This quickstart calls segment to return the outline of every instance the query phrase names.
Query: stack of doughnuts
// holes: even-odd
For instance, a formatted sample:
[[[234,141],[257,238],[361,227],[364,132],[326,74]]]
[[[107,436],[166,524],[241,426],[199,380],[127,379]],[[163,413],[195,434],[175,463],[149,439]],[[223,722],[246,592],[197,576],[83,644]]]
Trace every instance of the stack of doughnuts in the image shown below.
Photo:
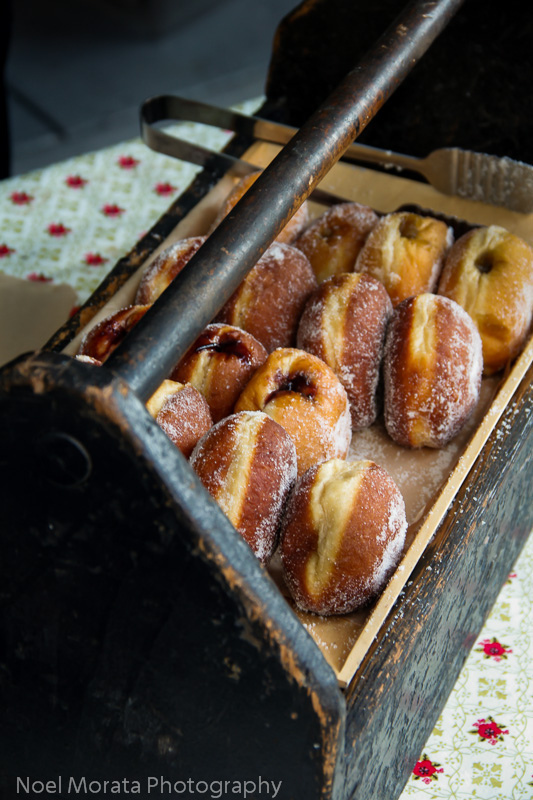
[[[349,446],[358,432],[377,423],[400,448],[445,448],[477,407],[482,377],[504,369],[519,353],[530,330],[533,313],[533,250],[525,241],[498,226],[476,227],[454,240],[453,226],[427,212],[400,211],[381,215],[358,203],[341,203],[309,222],[307,206],[271,245],[147,403],[148,411],[189,461],[196,474],[262,564],[267,566],[278,546],[285,582],[297,607],[320,615],[345,614],[373,600],[382,590],[402,555],[407,524],[401,492],[383,466],[371,461],[349,461]],[[77,357],[101,365],[203,244],[206,235],[180,240],[162,252],[144,269],[133,304],[100,321],[84,337]],[[256,176],[240,181],[219,211],[215,226],[226,216]]]

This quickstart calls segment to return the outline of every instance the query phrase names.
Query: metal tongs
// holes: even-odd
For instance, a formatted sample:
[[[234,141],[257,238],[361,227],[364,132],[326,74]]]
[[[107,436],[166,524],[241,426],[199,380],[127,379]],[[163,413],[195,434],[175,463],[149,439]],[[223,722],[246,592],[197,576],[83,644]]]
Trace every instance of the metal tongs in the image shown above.
[[[502,207],[524,213],[533,212],[533,166],[508,158],[454,148],[437,149],[425,158],[417,158],[353,142],[344,152],[341,160],[349,162],[378,164],[387,169],[406,170],[420,174],[435,188],[443,193]],[[172,95],[160,95],[146,100],[141,107],[141,133],[144,141],[152,150],[204,167],[211,165],[240,176],[260,168],[223,152],[217,152],[165,132],[162,126],[171,122],[194,122],[227,130],[256,139],[284,145],[290,141],[296,132],[296,128],[239,112]],[[322,189],[315,189],[313,195],[316,200],[329,204],[340,200]]]

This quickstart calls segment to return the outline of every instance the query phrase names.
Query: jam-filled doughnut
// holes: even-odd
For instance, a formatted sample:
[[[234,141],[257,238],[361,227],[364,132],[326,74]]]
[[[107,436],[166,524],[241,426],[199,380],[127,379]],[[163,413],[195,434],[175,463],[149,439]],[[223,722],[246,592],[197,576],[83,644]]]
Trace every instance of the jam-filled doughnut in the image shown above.
[[[282,525],[279,548],[285,581],[292,597],[300,609],[322,615],[346,614],[365,604],[382,591],[399,561],[404,544],[407,526],[404,501],[396,484],[385,470],[373,462],[365,460],[352,462],[333,459],[310,468],[296,483],[289,497]]]
[[[312,465],[332,457],[346,458],[351,438],[351,423],[348,399],[344,388],[335,374],[325,362],[311,354],[295,348],[280,348],[271,353],[264,363],[255,373],[236,402],[235,411],[254,410],[263,411],[284,427],[295,443],[298,462],[298,475],[302,473]]]
[[[257,179],[260,175],[262,171],[257,171],[240,178],[224,200],[212,225],[209,232],[212,232],[229,213],[250,187]],[[304,201],[277,236],[275,241],[288,244],[291,244],[308,223],[309,219],[309,209],[307,201]]]
[[[241,412],[229,416],[214,425],[197,444],[190,459],[190,464],[204,485],[262,563],[268,563],[276,547],[281,516],[288,494],[296,478],[296,454],[294,444],[284,428],[275,422],[266,414],[259,412]]]
[[[356,259],[371,230],[375,227],[379,218],[375,211],[369,207],[355,202],[346,202],[333,205],[310,223],[294,242],[294,246],[301,250],[309,260],[319,283],[336,274],[353,271]]]
[[[235,403],[241,392],[255,371],[266,359],[268,354],[265,348],[250,333],[230,325],[213,323],[207,326],[189,349],[170,375],[172,379],[184,383],[191,383],[206,397],[214,423],[232,413]]]
[[[233,325],[249,332],[270,352],[278,347],[294,346],[299,319],[306,301],[310,294],[317,286],[315,275],[305,255],[291,245],[274,243],[266,251],[247,275],[216,317],[215,321]]]
[[[478,402],[483,365],[481,339],[472,319],[459,305],[450,299],[428,293],[405,300],[395,309],[387,331],[384,355],[384,419],[387,430],[392,439],[401,445],[414,448],[423,447],[440,448],[449,442],[462,427]]]
[[[110,314],[89,329],[83,338],[78,351],[78,355],[87,356],[103,363],[120,344],[131,330],[140,321],[151,305],[131,305]]]
[[[375,421],[378,411],[378,389],[386,328],[392,312],[392,304],[387,292],[381,283],[369,275],[354,272],[336,275],[322,282],[307,302],[299,324],[296,346],[319,357],[331,367],[346,390],[349,399],[353,431],[370,426]]]
[[[161,251],[148,265],[143,272],[134,301],[137,304],[152,304],[174,279],[198,250],[207,237],[203,236],[195,236],[180,240]]]
[[[383,283],[389,294],[394,306],[409,297],[420,293],[431,292],[435,289],[446,255],[453,241],[453,229],[441,220],[409,212],[395,212],[383,216],[370,233],[356,260],[355,271],[368,273]]]
[[[473,229],[459,238],[450,250],[443,269],[437,292],[459,303],[470,315],[478,328],[483,345],[484,373],[490,375],[500,370],[519,353],[530,329],[533,311],[533,250],[527,242],[501,227],[492,225]]]
[[[186,458],[189,458],[198,441],[211,428],[213,423],[207,401],[197,389],[189,384],[185,384],[165,379],[146,403],[147,409],[156,422]]]

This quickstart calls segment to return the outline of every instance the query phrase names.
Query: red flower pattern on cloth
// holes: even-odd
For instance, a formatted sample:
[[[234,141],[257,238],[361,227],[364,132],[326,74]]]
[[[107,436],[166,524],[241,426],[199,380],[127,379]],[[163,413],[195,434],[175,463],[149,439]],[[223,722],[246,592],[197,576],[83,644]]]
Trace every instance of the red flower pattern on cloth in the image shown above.
[[[504,735],[509,734],[509,730],[505,729],[500,725],[489,715],[486,719],[484,718],[478,720],[474,723],[474,729],[468,732],[478,736],[480,741],[485,741],[492,745],[494,745],[503,740]]]
[[[125,209],[122,208],[116,204],[106,204],[101,209],[102,213],[106,216],[115,217],[119,216],[124,213]]]
[[[33,201],[34,197],[24,191],[14,191],[10,196],[11,201],[16,205],[29,205]]]
[[[8,256],[17,251],[15,251],[15,250],[4,243],[3,243],[1,244],[0,245],[0,258],[3,258]]]
[[[176,191],[176,187],[171,184],[167,182],[160,182],[154,187],[154,191],[159,195],[164,196],[172,194]]]
[[[108,261],[108,259],[103,257],[98,253],[94,253],[90,252],[85,255],[84,260],[87,265],[94,266],[98,266],[102,265]]]
[[[32,272],[27,275],[27,280],[34,282],[38,282],[45,283],[53,282],[53,277],[47,276],[43,273]]]
[[[66,185],[72,188],[78,189],[79,188],[83,188],[88,182],[87,180],[78,175],[69,175],[65,180]]]
[[[67,227],[61,223],[52,223],[48,225],[47,230],[50,235],[56,237],[61,237],[66,235],[71,232],[71,229]]]
[[[129,155],[123,155],[118,158],[118,164],[121,168],[126,169],[131,169],[135,167],[140,163],[139,160]]]
[[[480,646],[476,648],[476,652],[482,652],[487,659],[492,658],[495,662],[499,662],[503,659],[507,659],[507,654],[513,652],[511,648],[501,644],[494,636],[492,639],[485,639],[478,643]]]
[[[416,764],[413,770],[413,775],[415,780],[421,779],[423,783],[428,785],[433,781],[438,779],[438,774],[444,773],[444,769],[436,762],[432,762],[424,752],[421,759]]]

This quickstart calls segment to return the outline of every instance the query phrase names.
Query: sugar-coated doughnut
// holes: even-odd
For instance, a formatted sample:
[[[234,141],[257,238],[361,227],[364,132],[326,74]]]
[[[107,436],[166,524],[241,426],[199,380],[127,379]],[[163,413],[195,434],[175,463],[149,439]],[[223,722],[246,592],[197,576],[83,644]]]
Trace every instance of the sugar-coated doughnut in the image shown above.
[[[103,363],[125,338],[129,332],[142,318],[150,306],[146,305],[131,305],[110,314],[89,329],[83,338],[77,354],[89,357]]]
[[[387,331],[384,355],[384,417],[387,430],[392,439],[402,446],[439,448],[448,443],[464,424],[478,403],[483,364],[481,339],[472,319],[459,305],[450,299],[428,293],[405,300],[395,309]]]
[[[255,373],[235,404],[235,411],[254,410],[264,412],[285,428],[295,443],[298,462],[298,475],[314,464],[332,457],[346,458],[351,440],[351,422],[348,398],[344,388],[331,368],[316,356],[295,348],[280,348],[271,353],[263,364]]]
[[[300,320],[297,337],[297,346],[319,357],[331,367],[346,390],[349,399],[353,431],[370,426],[375,421],[379,406],[377,397],[386,328],[392,312],[392,304],[387,292],[381,283],[369,275],[354,272],[336,275],[322,282],[309,299]]]
[[[294,444],[284,428],[275,422],[267,415],[260,412],[241,412],[225,418],[216,424],[200,439],[191,456],[190,464],[204,485],[262,563],[268,563],[276,547],[281,517],[288,494],[296,478],[296,454]]]
[[[186,458],[189,458],[199,439],[211,428],[213,423],[207,402],[201,393],[193,386],[165,379],[146,403],[147,409],[157,423]]]
[[[459,303],[471,316],[479,331],[483,345],[484,373],[490,375],[500,370],[519,353],[530,329],[533,311],[533,250],[527,242],[501,227],[492,225],[473,229],[459,238],[450,250],[443,269],[437,292]]]
[[[319,283],[331,276],[353,270],[358,255],[371,230],[375,227],[379,219],[375,211],[369,207],[355,202],[346,202],[333,205],[309,224],[294,242],[294,246],[301,250],[309,260]]]
[[[229,213],[250,187],[257,179],[260,175],[262,171],[257,171],[240,178],[224,200],[209,231],[211,233]],[[291,244],[308,223],[309,217],[309,209],[307,201],[304,201],[277,236],[275,241],[288,244]]]
[[[150,304],[155,301],[174,279],[198,250],[207,237],[203,236],[195,236],[180,240],[161,251],[145,269],[142,274],[135,298],[135,304]]]
[[[407,525],[403,498],[396,484],[385,470],[371,461],[347,461],[333,459],[310,468],[296,483],[289,497],[281,531],[279,550],[286,584],[296,604],[300,609],[324,616],[349,613],[368,602],[382,591],[399,561],[404,544]]]
[[[217,315],[215,321],[233,325],[249,332],[270,352],[278,347],[294,346],[299,319],[306,301],[310,294],[317,286],[315,275],[305,255],[291,245],[275,243],[268,248]]]
[[[184,383],[189,383],[196,387],[206,399],[215,423],[232,413],[235,403],[241,392],[255,371],[266,359],[268,354],[265,348],[249,333],[233,326],[221,323],[208,325],[185,354],[170,375],[172,379]]]
[[[356,260],[355,271],[368,273],[383,283],[389,294],[394,306],[411,296],[426,292],[432,292],[435,288],[447,253],[453,241],[453,229],[442,221],[429,216],[425,216],[409,212],[395,212],[383,216],[370,233]]]

